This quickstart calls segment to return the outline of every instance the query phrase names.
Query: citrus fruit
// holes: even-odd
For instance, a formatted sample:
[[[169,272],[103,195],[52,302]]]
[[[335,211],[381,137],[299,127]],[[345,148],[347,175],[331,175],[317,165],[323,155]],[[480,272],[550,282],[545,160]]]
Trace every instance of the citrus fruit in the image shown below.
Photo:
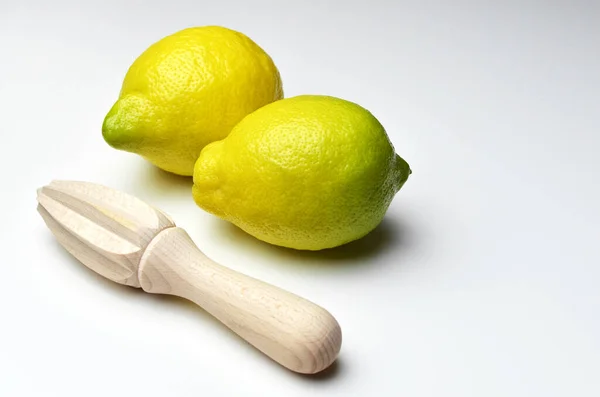
[[[193,195],[196,203],[205,210],[234,224],[256,238],[275,245],[304,250],[318,250],[335,247],[363,237],[375,228],[382,220],[393,198],[407,180],[411,171],[407,162],[397,155],[383,126],[371,113],[359,105],[342,99],[326,96],[305,95],[281,100],[262,107],[244,118],[225,139],[206,145],[195,165]]]
[[[104,140],[114,148],[138,154],[164,170],[181,175],[192,175],[195,162],[203,148],[209,143],[225,138],[230,131],[244,116],[269,103],[282,98],[283,94],[280,75],[270,56],[254,42],[242,33],[218,26],[206,26],[186,29],[166,37],[152,45],[137,58],[129,69],[124,79],[119,97],[106,116],[102,128]]]

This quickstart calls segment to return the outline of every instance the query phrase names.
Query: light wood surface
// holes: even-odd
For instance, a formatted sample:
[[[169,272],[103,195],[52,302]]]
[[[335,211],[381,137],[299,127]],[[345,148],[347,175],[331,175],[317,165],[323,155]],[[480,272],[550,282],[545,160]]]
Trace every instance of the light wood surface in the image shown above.
[[[284,366],[294,371],[304,373],[316,373],[328,367],[336,358],[341,346],[341,331],[337,322],[329,312],[310,301],[271,285],[224,267],[211,260],[202,253],[183,229],[177,227],[164,230],[151,242],[142,258],[139,270],[141,286],[146,292],[177,295],[195,302],[257,348]]]
[[[180,228],[163,212],[128,194],[103,186],[86,182],[70,181],[55,181],[38,190],[38,211],[56,238],[69,252],[90,269],[118,283],[140,288],[149,293],[176,295],[194,302],[218,319],[237,334],[275,361],[295,372],[310,374],[320,372],[334,362],[340,350],[342,338],[340,326],[333,316],[323,308],[305,299],[274,286],[219,265],[204,255],[184,230]]]
[[[139,287],[137,272],[139,261],[150,241],[164,228],[176,226],[174,222],[163,212],[126,193],[107,187],[87,182],[71,181],[54,181],[38,190],[38,211],[59,242],[74,256],[92,270],[113,281],[130,286]]]

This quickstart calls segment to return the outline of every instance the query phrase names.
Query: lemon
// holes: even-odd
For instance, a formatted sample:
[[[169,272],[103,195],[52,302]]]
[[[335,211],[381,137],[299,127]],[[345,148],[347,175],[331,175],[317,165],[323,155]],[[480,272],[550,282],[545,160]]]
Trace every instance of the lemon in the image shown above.
[[[407,162],[397,155],[384,128],[370,112],[355,103],[333,97],[305,95],[281,100],[262,107],[244,118],[225,139],[212,143],[205,147],[195,165],[193,195],[196,202],[203,209],[234,224],[259,239],[275,245],[304,250],[318,250],[338,246],[360,238],[372,231],[382,220],[392,200],[408,178],[411,171]]]
[[[225,138],[230,131],[243,117],[264,105],[283,97],[280,75],[272,59],[254,42],[242,33],[219,26],[206,26],[186,29],[166,37],[152,45],[136,59],[129,69],[124,79],[119,98],[105,118],[102,129],[105,141],[114,148],[138,154],[162,169],[180,175],[192,175],[195,162],[204,146],[211,142]]]

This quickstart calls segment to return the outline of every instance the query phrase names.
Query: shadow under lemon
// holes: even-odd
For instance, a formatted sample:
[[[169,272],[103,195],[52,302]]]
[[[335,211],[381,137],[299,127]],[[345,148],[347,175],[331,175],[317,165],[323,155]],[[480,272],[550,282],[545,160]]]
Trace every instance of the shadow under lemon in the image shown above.
[[[147,191],[160,194],[183,195],[191,200],[192,200],[192,186],[194,182],[191,176],[184,176],[170,173],[155,166],[145,161],[143,161],[140,166],[139,179],[139,184]]]
[[[407,225],[398,220],[388,216],[372,231],[362,238],[337,247],[317,251],[299,250],[274,245],[255,238],[230,222],[214,217],[214,227],[215,233],[228,240],[233,244],[241,245],[249,249],[257,250],[266,254],[270,253],[292,259],[301,259],[305,262],[321,263],[330,261],[338,263],[343,262],[349,265],[366,265],[370,263],[369,259],[382,255],[391,250],[396,250],[408,244],[409,229]]]
[[[132,172],[133,177],[130,182],[131,184],[128,192],[138,197],[143,200],[151,200],[155,199],[159,200],[167,197],[172,199],[183,200],[189,200],[194,205],[191,193],[194,179],[190,176],[182,176],[167,172],[155,166],[140,157],[138,160],[137,169]]]
[[[267,254],[273,254],[295,261],[322,263],[327,262],[342,262],[349,265],[366,265],[370,263],[369,258],[373,258],[383,255],[391,250],[397,250],[409,245],[410,227],[400,219],[394,218],[388,214],[376,228],[362,238],[337,247],[317,251],[299,250],[278,246],[265,242],[254,237],[233,224],[215,216],[210,216],[213,220],[211,227],[216,234],[235,245]],[[204,211],[194,203],[192,195],[193,178],[188,176],[182,176],[170,173],[159,168],[140,158],[139,163],[139,170],[131,192],[144,200],[158,201],[162,198],[168,197],[189,205],[191,211]]]

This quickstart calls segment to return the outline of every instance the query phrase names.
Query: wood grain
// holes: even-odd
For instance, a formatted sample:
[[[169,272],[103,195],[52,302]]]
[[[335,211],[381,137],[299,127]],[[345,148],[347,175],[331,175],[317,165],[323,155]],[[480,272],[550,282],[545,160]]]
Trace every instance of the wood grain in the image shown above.
[[[164,230],[151,242],[142,258],[139,270],[141,287],[148,292],[181,296],[198,304],[251,344],[282,365],[296,372],[311,374],[327,368],[336,358],[340,350],[342,337],[340,326],[331,314],[316,304],[284,290],[219,265],[207,257],[198,249],[185,231],[177,227]]]
[[[140,259],[151,240],[163,229],[176,226],[174,222],[163,212],[130,195],[108,187],[87,182],[73,181],[53,181],[52,183],[39,189],[37,193],[38,211],[51,231],[66,250],[92,270],[115,282],[139,288],[137,272]]]
[[[263,353],[292,371],[309,374],[320,372],[334,362],[341,348],[342,336],[339,324],[329,312],[312,302],[274,286],[219,265],[203,254],[184,230],[180,228],[163,212],[128,194],[103,186],[86,182],[70,181],[56,181],[38,190],[38,211],[56,238],[74,257],[94,271],[118,283],[140,288],[149,293],[176,295],[193,301]]]

